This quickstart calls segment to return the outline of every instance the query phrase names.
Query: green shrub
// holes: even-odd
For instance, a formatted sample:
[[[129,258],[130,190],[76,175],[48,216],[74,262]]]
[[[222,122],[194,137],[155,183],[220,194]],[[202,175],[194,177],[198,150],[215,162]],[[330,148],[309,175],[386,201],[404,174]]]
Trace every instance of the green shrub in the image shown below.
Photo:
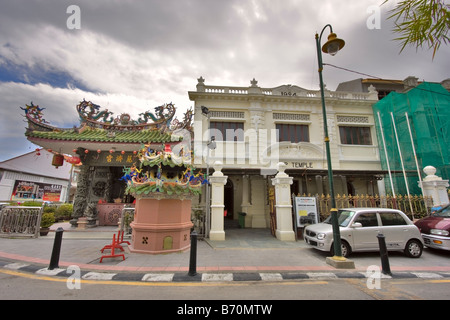
[[[53,206],[45,206],[43,210],[44,213],[55,213],[57,208]]]
[[[43,228],[47,228],[54,224],[55,222],[55,218],[54,213],[46,212],[48,213],[43,213],[42,216],[40,226]]]
[[[25,206],[40,207],[42,206],[42,203],[41,202],[33,201],[26,201],[24,202],[20,205]]]
[[[67,204],[63,204],[58,207],[55,212],[55,217],[57,217],[59,219],[63,219],[68,220],[71,218],[73,211],[73,205],[71,204],[65,203]]]

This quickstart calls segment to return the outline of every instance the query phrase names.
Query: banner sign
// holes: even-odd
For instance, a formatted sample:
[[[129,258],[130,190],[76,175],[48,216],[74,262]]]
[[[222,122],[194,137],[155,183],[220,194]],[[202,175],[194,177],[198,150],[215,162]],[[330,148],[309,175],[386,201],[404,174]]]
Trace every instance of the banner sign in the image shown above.
[[[11,197],[11,200],[17,201],[21,201],[25,200],[29,201],[33,200],[52,201],[60,201],[60,198],[62,189],[62,185],[52,184],[48,184],[36,182],[24,181],[20,180],[16,180]]]
[[[296,217],[297,227],[303,227],[309,224],[315,224],[319,222],[316,201],[316,197],[294,197],[294,206]]]

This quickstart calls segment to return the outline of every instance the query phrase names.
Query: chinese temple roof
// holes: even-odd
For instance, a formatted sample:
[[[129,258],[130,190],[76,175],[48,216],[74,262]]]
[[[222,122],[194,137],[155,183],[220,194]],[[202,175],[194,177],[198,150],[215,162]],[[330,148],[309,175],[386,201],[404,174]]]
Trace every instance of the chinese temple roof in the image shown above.
[[[181,141],[182,137],[174,133],[178,129],[185,129],[191,132],[192,109],[186,112],[181,122],[174,118],[176,109],[172,103],[156,107],[154,113],[147,111],[140,114],[137,120],[132,120],[129,114],[124,113],[114,118],[113,113],[107,110],[101,110],[99,106],[84,100],[76,106],[79,116],[80,126],[71,128],[59,128],[53,126],[43,118],[43,109],[32,103],[23,108],[28,125],[25,135],[30,141],[46,149],[58,150],[59,153],[74,154],[73,150],[80,148],[94,150],[109,150],[119,145],[121,150],[128,151],[138,150],[142,144],[153,143],[172,143]]]
[[[139,131],[109,132],[105,129],[91,128],[87,128],[84,130],[72,129],[60,131],[37,131],[35,130],[26,132],[25,135],[29,138],[36,138],[56,140],[67,141],[103,142],[128,143],[133,143],[162,142],[160,143],[175,141],[179,141],[180,137],[172,137],[172,135],[168,133],[164,133],[158,130],[144,129]]]

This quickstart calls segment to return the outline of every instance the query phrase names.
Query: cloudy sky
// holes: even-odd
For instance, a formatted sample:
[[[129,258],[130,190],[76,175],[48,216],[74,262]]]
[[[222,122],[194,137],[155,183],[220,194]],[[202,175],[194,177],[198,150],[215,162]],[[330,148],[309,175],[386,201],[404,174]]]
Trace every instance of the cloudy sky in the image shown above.
[[[37,148],[26,140],[24,134],[26,125],[21,108],[31,102],[45,108],[43,117],[52,124],[64,127],[79,125],[75,107],[84,98],[111,110],[116,116],[126,112],[137,118],[138,114],[165,103],[174,102],[179,111],[179,116],[194,103],[188,99],[188,91],[193,91],[201,75],[208,85],[248,86],[254,77],[261,87],[274,87],[284,84],[291,84],[310,89],[319,89],[314,35],[327,24],[331,24],[335,33],[346,41],[346,47],[334,57],[324,55],[324,62],[377,77],[402,80],[411,75],[426,81],[438,82],[450,77],[450,48],[443,45],[433,61],[431,50],[408,48],[399,54],[400,45],[395,41],[387,11],[394,6],[394,0],[380,7],[384,0],[150,0],[143,1],[123,0],[69,0],[0,0],[0,162]],[[366,76],[327,66],[324,70],[324,79],[328,89],[335,90],[339,82]],[[67,10],[70,5],[77,5],[80,10],[78,21],[74,11]],[[376,14],[375,8],[380,8],[380,18]],[[80,29],[67,28],[78,24]],[[329,33],[326,29],[323,44]]]

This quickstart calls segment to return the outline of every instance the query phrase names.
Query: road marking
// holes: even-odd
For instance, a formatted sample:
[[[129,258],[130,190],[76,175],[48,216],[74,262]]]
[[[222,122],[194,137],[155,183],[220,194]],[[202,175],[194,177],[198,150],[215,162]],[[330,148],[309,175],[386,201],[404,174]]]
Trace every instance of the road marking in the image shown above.
[[[413,272],[411,273],[415,275],[419,278],[426,279],[432,279],[443,278],[443,276],[435,273],[419,272]]]
[[[142,279],[142,281],[155,282],[170,282],[173,280],[174,274],[172,273],[168,274],[145,274]]]
[[[11,263],[4,266],[6,268],[15,270],[25,267],[29,266],[29,264],[22,263],[16,262],[18,263]]]
[[[89,280],[112,280],[112,278],[117,274],[115,273],[103,273],[93,272],[89,272],[82,276],[82,279]]]
[[[325,285],[329,283],[328,281],[309,280],[293,281],[273,282],[254,281],[248,282],[242,281],[212,282],[172,282],[126,281],[93,280],[84,278],[79,281],[82,284],[117,285],[138,286],[170,287],[192,287],[235,286],[248,286],[256,284],[267,286],[274,285]],[[0,273],[2,273],[30,279],[58,282],[67,282],[67,279],[58,277],[41,275],[12,270],[0,269]]]
[[[47,269],[49,268],[44,268],[36,271],[36,274],[51,276],[57,275],[58,274],[64,271],[66,271],[66,269],[62,269],[58,268],[51,270]]]
[[[204,273],[203,275],[202,273],[202,277],[201,281],[208,282],[218,282],[229,281],[233,281],[233,274],[231,273],[217,273],[219,274]]]
[[[283,279],[282,275],[279,273],[260,273],[260,274],[262,281],[282,281]]]

